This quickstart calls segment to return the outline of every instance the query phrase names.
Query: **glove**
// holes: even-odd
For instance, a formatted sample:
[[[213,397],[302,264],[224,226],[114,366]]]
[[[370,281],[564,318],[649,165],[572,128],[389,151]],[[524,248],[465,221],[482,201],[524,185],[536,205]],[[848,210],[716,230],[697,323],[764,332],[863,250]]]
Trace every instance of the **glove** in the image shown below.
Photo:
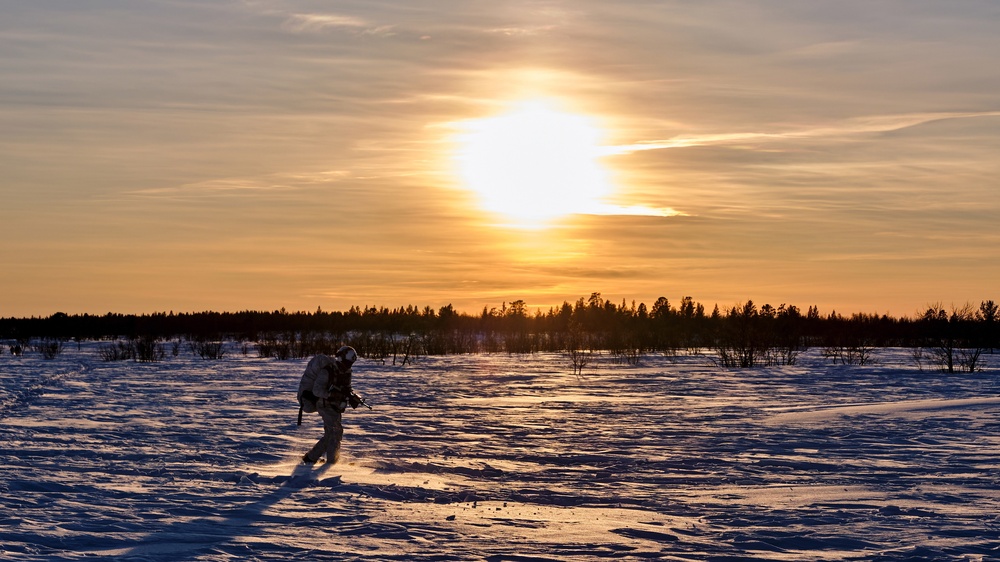
[[[361,403],[360,399],[356,396],[356,395],[352,394],[348,397],[348,402],[352,409],[356,409]]]

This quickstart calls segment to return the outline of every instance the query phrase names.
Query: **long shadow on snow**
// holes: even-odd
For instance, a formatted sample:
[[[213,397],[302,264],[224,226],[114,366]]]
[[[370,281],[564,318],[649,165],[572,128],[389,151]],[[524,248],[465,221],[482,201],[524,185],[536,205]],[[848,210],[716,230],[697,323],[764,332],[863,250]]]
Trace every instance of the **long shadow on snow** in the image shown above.
[[[125,559],[150,560],[176,560],[181,553],[189,554],[223,545],[241,537],[247,537],[267,530],[266,526],[258,528],[253,525],[264,519],[264,511],[303,489],[314,486],[339,486],[339,477],[321,479],[322,475],[330,469],[331,465],[312,466],[303,464],[296,466],[290,475],[260,479],[275,483],[281,482],[280,486],[272,492],[252,503],[228,510],[222,510],[216,515],[187,520],[169,525],[150,534],[136,545],[117,555]],[[257,474],[249,475],[244,474],[235,478],[238,484],[256,485]],[[357,516],[344,516],[344,522],[356,521]]]

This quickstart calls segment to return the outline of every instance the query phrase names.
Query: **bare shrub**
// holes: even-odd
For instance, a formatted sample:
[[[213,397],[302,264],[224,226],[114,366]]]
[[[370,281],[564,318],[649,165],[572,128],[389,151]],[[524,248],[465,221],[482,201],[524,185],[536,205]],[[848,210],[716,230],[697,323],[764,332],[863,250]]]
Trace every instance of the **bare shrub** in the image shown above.
[[[393,347],[393,365],[396,365],[398,357],[400,366],[404,366],[408,363],[413,363],[414,357],[418,355],[420,347],[418,338],[416,334],[412,334],[398,340],[393,339],[395,344]]]
[[[285,332],[283,333],[262,335],[256,345],[259,357],[271,357],[281,360],[310,357],[321,353],[330,354],[339,348],[338,339],[330,337],[329,334],[317,332]],[[243,344],[243,349],[245,354],[249,352],[248,344]],[[359,343],[361,349],[366,346]],[[359,349],[359,355],[364,355]]]
[[[573,326],[566,338],[566,350],[574,375],[580,377],[584,368],[589,364],[594,354],[593,347],[589,334]]]
[[[639,347],[627,347],[618,351],[616,357],[618,360],[632,366],[638,366],[641,362],[643,355],[643,350]]]
[[[718,364],[726,368],[754,368],[766,363],[771,347],[771,335],[765,322],[768,318],[762,318],[753,302],[748,300],[745,304],[731,308],[725,320],[725,326],[716,337],[716,351],[718,358]]]
[[[567,349],[567,355],[570,360],[573,373],[577,377],[581,376],[584,368],[588,366],[593,356],[593,351],[588,349],[587,350],[579,349]]]
[[[834,364],[840,363],[844,365],[870,365],[875,363],[875,351],[876,347],[871,341],[863,339],[858,339],[846,344],[833,345],[823,348],[821,354],[826,358],[831,359]]]
[[[363,356],[372,361],[377,361],[384,365],[387,358],[392,355],[395,363],[395,355],[397,351],[395,340],[389,331],[379,330],[381,331],[365,331],[357,335],[354,339],[354,346],[359,355]]]
[[[106,362],[121,361],[135,358],[135,349],[131,342],[116,341],[98,346],[98,355],[101,360]]]
[[[784,346],[778,346],[768,349],[765,358],[766,364],[769,366],[795,365],[801,352],[800,346],[795,345],[788,345]]]
[[[224,342],[217,340],[205,340],[203,341],[195,341],[190,343],[190,347],[193,353],[204,359],[210,359],[214,360],[221,359],[225,354],[225,346]]]
[[[974,372],[983,370],[984,366],[984,356],[985,348],[981,347],[974,347],[970,348],[960,348],[957,355],[959,365],[963,371]]]
[[[916,346],[910,349],[910,356],[914,363],[920,371],[924,371],[924,365],[929,359],[926,349],[920,346]]]
[[[272,335],[261,337],[257,344],[258,356],[264,358],[272,357],[279,360],[287,360],[292,357],[293,343],[288,338]]]
[[[35,351],[39,352],[45,360],[52,360],[64,351],[64,345],[61,340],[54,338],[42,338],[34,347]]]
[[[718,360],[718,364],[726,368],[752,368],[760,363],[757,360],[757,356],[752,349],[723,345],[719,345],[716,349]]]
[[[982,310],[977,312],[970,303],[958,308],[953,306],[950,313],[939,304],[929,306],[921,319],[929,328],[931,335],[930,351],[934,361],[943,372],[953,373],[957,370],[973,372],[982,369],[982,355],[988,348],[989,344],[976,322],[985,320]]]
[[[130,342],[134,350],[134,356],[136,361],[141,362],[157,362],[163,360],[166,356],[165,348],[162,343],[152,336],[143,336]]]

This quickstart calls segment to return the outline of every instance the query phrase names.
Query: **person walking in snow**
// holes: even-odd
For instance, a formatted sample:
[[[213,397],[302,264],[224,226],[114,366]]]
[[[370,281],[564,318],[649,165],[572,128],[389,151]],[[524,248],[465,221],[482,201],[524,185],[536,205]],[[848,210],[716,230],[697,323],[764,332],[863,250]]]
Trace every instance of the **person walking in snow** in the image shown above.
[[[342,346],[332,358],[324,354],[319,354],[310,360],[301,379],[298,391],[300,410],[299,424],[301,425],[301,411],[318,412],[323,420],[324,433],[312,449],[301,458],[304,463],[311,464],[317,463],[325,452],[327,464],[336,463],[339,458],[340,447],[343,436],[342,415],[349,404],[354,409],[363,402],[353,391],[351,387],[352,367],[358,356],[355,350],[349,346]]]

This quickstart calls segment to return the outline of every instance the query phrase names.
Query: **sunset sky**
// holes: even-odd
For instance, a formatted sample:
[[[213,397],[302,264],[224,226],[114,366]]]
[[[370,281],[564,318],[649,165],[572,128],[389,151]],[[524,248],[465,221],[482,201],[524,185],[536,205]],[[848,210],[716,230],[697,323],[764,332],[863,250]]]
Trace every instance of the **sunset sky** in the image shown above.
[[[0,317],[87,313],[225,310],[345,310],[353,305],[454,307],[470,313],[517,299],[542,310],[598,292],[612,302],[691,296],[711,310],[745,301],[910,316],[930,305],[1000,300],[1000,3],[994,0],[772,1],[616,1],[0,0]]]

